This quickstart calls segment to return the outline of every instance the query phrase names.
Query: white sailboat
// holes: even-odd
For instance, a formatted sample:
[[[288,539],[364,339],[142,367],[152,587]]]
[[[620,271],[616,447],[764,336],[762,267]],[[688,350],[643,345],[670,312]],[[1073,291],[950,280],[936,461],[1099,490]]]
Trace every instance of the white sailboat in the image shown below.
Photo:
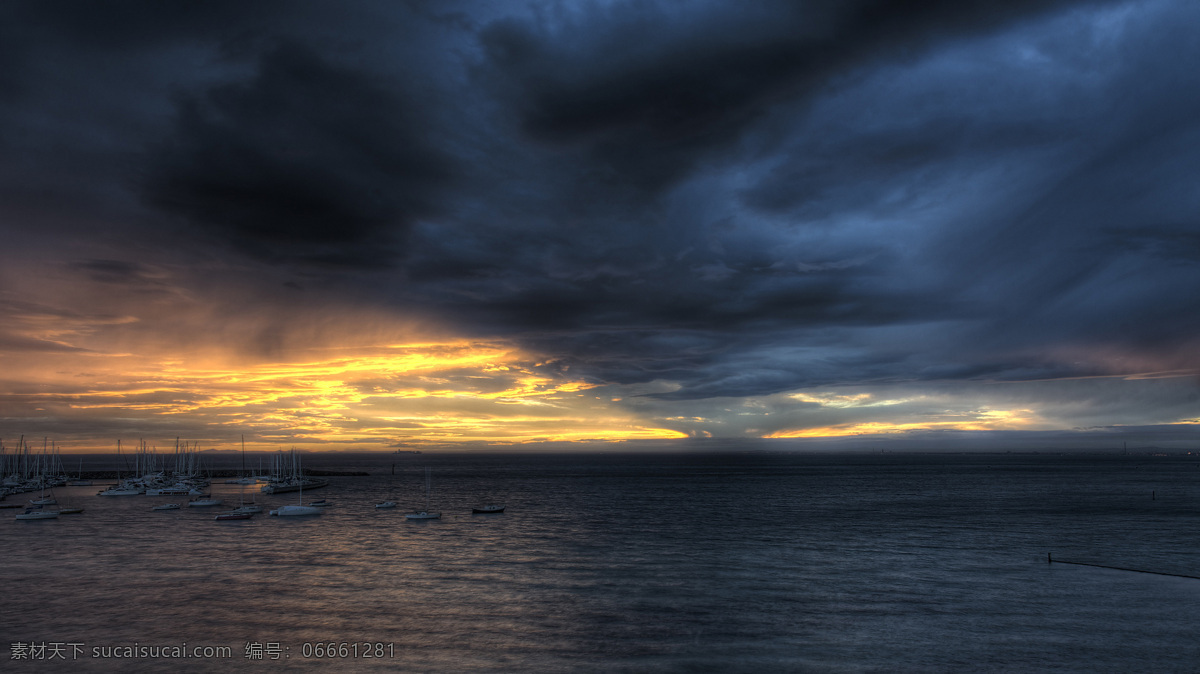
[[[117,444],[117,477],[118,483],[104,490],[100,491],[97,495],[102,496],[126,496],[143,494],[146,490],[130,480],[123,481],[121,478],[120,468],[121,458],[121,443],[119,438]]]
[[[263,507],[255,502],[246,503],[244,500],[244,489],[239,498],[239,507],[233,510],[232,512],[238,514],[254,514],[263,512]]]
[[[319,515],[323,514],[323,508],[303,505],[302,494],[302,486],[298,491],[298,505],[287,505],[279,507],[278,509],[269,511],[269,515],[274,516],[298,516]],[[299,463],[297,458],[297,474],[299,474]]]
[[[323,508],[302,505],[286,505],[274,510],[269,511],[270,516],[296,516],[319,515],[323,514]]]
[[[57,519],[59,515],[59,511],[49,510],[42,510],[40,506],[33,506],[28,508],[22,513],[15,516],[15,520],[30,520],[53,519]]]
[[[212,507],[221,505],[223,499],[216,499],[211,497],[211,495],[205,494],[193,499],[188,502],[188,507]]]
[[[293,450],[290,456],[278,455],[273,459],[274,466],[272,478],[269,483],[263,486],[260,491],[266,494],[277,494],[301,490],[306,487],[312,489],[327,486],[330,482],[313,477],[305,477],[301,468],[299,455]]]
[[[405,517],[410,520],[424,520],[437,519],[441,517],[441,512],[431,512],[429,505],[431,486],[430,468],[426,467],[426,502],[424,510],[411,513],[406,513]]]

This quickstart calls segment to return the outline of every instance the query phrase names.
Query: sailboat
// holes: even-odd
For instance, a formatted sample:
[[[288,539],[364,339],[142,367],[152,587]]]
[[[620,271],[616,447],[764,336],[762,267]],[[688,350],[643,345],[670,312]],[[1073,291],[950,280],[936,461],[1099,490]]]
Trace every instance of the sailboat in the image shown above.
[[[83,459],[81,457],[80,461],[78,479],[72,481],[68,483],[68,486],[92,486],[93,482],[89,479],[84,479],[82,476]]]
[[[46,505],[57,505],[57,501],[53,494],[46,496],[45,493],[44,482],[38,499],[32,499],[29,501],[30,505],[35,505],[39,506]]]
[[[284,505],[275,510],[272,510],[268,513],[273,516],[294,516],[319,515],[323,513],[323,508],[303,505]]]
[[[51,480],[49,465],[46,458],[45,449],[43,450],[42,462],[38,479],[40,490],[39,498],[30,500],[29,503],[32,506],[57,505],[57,501],[53,494],[53,488],[49,496],[46,495],[46,483]]]
[[[239,498],[239,507],[233,510],[232,513],[241,514],[254,514],[263,512],[263,507],[253,501],[248,504],[244,502],[244,489]]]
[[[230,512],[217,514],[214,518],[217,521],[240,520],[247,520],[253,518],[253,513],[247,512],[230,511]]]
[[[241,438],[242,469],[239,478],[226,480],[225,484],[231,484],[252,485],[257,483],[257,480],[246,471],[245,458],[244,434]]]
[[[117,466],[117,477],[118,483],[104,490],[100,491],[97,495],[102,496],[121,496],[138,495],[145,493],[145,489],[139,487],[132,479],[123,481],[121,478],[120,468],[121,462],[121,443],[119,438],[117,444],[117,455],[118,459]]]
[[[58,511],[48,510],[41,510],[42,506],[29,506],[24,512],[15,516],[15,520],[29,520],[52,519],[57,519],[59,515]]]
[[[430,470],[427,466],[426,471],[426,501],[425,510],[419,511],[412,513],[406,513],[405,517],[410,520],[422,520],[437,519],[441,517],[441,512],[430,512],[429,507],[431,484]]]
[[[319,515],[323,513],[323,508],[303,505],[302,494],[302,485],[298,491],[298,504],[281,506],[278,509],[269,511],[269,515],[274,516],[296,516]],[[297,475],[299,475],[299,463],[297,458]]]
[[[223,499],[218,499],[212,498],[211,494],[204,494],[187,502],[189,507],[211,507],[221,505]]]
[[[251,519],[255,513],[262,512],[262,508],[254,504],[247,506],[244,501],[244,487],[239,494],[239,507],[231,511],[217,514],[213,519],[217,521],[245,520]],[[244,451],[244,437],[243,439],[243,453]]]
[[[71,498],[68,497],[65,504],[61,505],[60,506],[58,511],[60,515],[71,514],[79,514],[83,512],[84,508],[74,505]]]
[[[389,486],[389,494],[386,500],[375,504],[375,508],[380,509],[385,509],[394,508],[398,506],[391,493],[392,490]],[[393,465],[393,476],[394,474],[394,463]]]

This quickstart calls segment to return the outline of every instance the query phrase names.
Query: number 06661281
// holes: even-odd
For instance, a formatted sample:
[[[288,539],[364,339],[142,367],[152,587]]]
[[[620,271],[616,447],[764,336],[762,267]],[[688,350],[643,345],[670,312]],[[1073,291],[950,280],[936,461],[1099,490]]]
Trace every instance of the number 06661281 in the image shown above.
[[[303,658],[393,658],[395,649],[393,643],[376,642],[331,642],[306,642],[302,645],[301,652]]]

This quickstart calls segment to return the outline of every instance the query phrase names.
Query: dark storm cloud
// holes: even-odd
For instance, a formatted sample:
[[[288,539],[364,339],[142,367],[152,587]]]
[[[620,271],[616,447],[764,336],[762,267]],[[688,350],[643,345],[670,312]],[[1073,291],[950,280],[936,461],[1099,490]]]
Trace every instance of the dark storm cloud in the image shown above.
[[[1200,174],[1200,126],[1193,122],[1147,133],[1136,127],[1094,159],[1045,188],[999,227],[975,230],[976,247],[960,246],[961,236],[943,242],[948,257],[952,244],[959,256],[944,266],[953,282],[976,293],[986,288],[988,312],[996,321],[986,341],[1028,344],[1068,340],[1083,343],[1114,341],[1134,347],[1164,349],[1195,337],[1200,329],[1200,297],[1186,290],[1200,281],[1196,239],[1200,231],[1199,200],[1188,196],[1191,177]],[[1173,104],[1200,116],[1200,103],[1176,99]]]
[[[973,117],[972,112],[949,109],[891,128],[867,131],[851,136],[836,134],[808,138],[804,144],[784,154],[775,169],[740,195],[746,205],[762,212],[781,213],[807,220],[822,218],[845,208],[849,201],[886,204],[878,213],[900,212],[950,174],[962,171],[964,165],[974,165],[1026,149],[1043,147],[1061,140],[1061,131],[1018,118],[982,120]],[[886,193],[902,188],[908,192],[906,199],[883,198]]]
[[[248,83],[224,85],[182,102],[176,134],[163,149],[147,190],[152,204],[182,215],[198,226],[214,229],[257,256],[339,265],[385,265],[395,254],[412,219],[435,211],[435,192],[449,177],[448,161],[427,144],[416,118],[416,106],[357,72],[331,65],[303,45],[287,44],[262,55],[258,76]]]
[[[241,26],[258,23],[268,19],[282,4],[273,0],[266,0],[249,4],[235,0],[212,0],[163,3],[146,0],[113,0],[101,3],[84,0],[56,0],[52,2],[40,2],[36,0],[17,1],[11,4],[10,19],[28,30],[44,31],[83,46],[102,49],[118,49],[132,47],[146,47],[171,43],[178,40],[216,34],[229,28],[231,23]]]
[[[154,272],[144,264],[127,261],[103,259],[92,259],[75,262],[71,266],[87,275],[90,279],[101,283],[121,285],[137,285],[152,284],[156,282]]]
[[[582,147],[591,160],[610,170],[597,174],[651,188],[666,184],[685,174],[708,150],[725,146],[777,104],[790,102],[828,85],[829,80],[871,59],[911,58],[935,42],[955,39],[1075,2],[1032,0],[1001,3],[957,0],[821,1],[702,7],[684,17],[648,4],[591,9],[585,18],[554,31],[517,20],[499,21],[485,28],[481,37],[492,65],[518,109],[523,130],[533,138],[552,144]]]
[[[7,39],[2,39],[0,43],[0,105],[12,102],[21,91],[22,85],[19,75],[21,71],[21,55],[16,44]],[[11,35],[9,31],[0,30],[0,38],[8,38]],[[0,134],[0,141],[4,141],[4,136]]]
[[[0,7],[0,67],[0,82],[0,101],[6,92],[16,96],[37,90],[43,83],[37,80],[38,71],[48,67],[61,72],[90,69],[89,59],[107,60],[138,52],[152,54],[155,49],[170,48],[181,43],[189,45],[215,37],[226,40],[263,31],[281,4],[272,0],[248,4],[234,0],[215,0],[204,2],[159,3],[146,0],[117,0],[99,3],[82,0],[58,0],[51,2],[16,0]]]
[[[772,350],[777,345],[804,344],[821,347],[836,345],[854,330],[961,315],[951,301],[879,286],[895,268],[884,258],[868,264],[830,264],[803,271],[777,264],[779,259],[756,252],[734,252],[719,256],[720,265],[702,259],[645,261],[646,251],[630,251],[628,257],[643,264],[618,259],[603,267],[592,258],[547,277],[545,268],[511,266],[475,279],[442,280],[438,292],[457,287],[459,293],[436,294],[437,310],[454,312],[459,321],[512,335],[530,348],[560,362],[574,376],[583,376],[593,381],[632,384],[657,380],[681,382],[685,390],[663,395],[678,399],[716,395],[753,395],[865,376],[884,376],[879,367],[869,366],[862,356],[830,358],[823,355]],[[901,366],[890,351],[881,358],[895,370]],[[586,252],[563,252],[578,261]]]
[[[940,295],[948,313],[906,312],[909,319],[956,318],[961,322],[928,330],[922,343],[887,342],[910,355],[893,361],[892,377],[932,376],[1010,380],[1099,375],[1136,367],[1196,370],[1197,298],[1191,291],[1200,281],[1193,245],[1200,207],[1191,184],[1200,171],[1195,78],[1179,65],[1200,57],[1186,27],[1196,14],[1159,3],[1161,14],[1116,16],[1099,34],[1078,42],[1063,37],[1069,18],[1021,37],[1046,53],[1047,66],[1014,69],[1024,80],[996,68],[976,89],[942,78],[940,90],[909,80],[890,90],[880,77],[879,90],[892,94],[883,123],[835,106],[850,122],[831,140],[804,139],[802,147],[833,147],[833,152],[797,153],[782,163],[792,174],[775,174],[752,195],[772,195],[773,203],[749,200],[749,205],[808,221],[855,210],[879,216],[928,219],[924,212],[971,202],[946,189],[947,185],[969,195],[980,188],[964,178],[993,171],[1013,176],[956,218],[938,226],[936,219],[915,231],[880,235],[887,246],[922,251],[895,266],[880,280],[922,296]],[[1120,27],[1123,49],[1097,49],[1114,25]],[[949,91],[959,99],[931,108],[924,101]],[[1112,351],[1102,363],[1085,353],[1092,345]],[[850,367],[838,370],[843,376],[867,378],[871,372]],[[906,107],[905,87],[910,88],[922,106]],[[876,354],[881,344],[859,342]],[[999,91],[999,96],[983,95],[982,86]],[[957,58],[972,57],[964,48]]]
[[[486,24],[480,35],[484,60],[473,72],[474,82],[504,105],[489,123],[502,134],[517,129],[513,166],[541,183],[502,198],[506,209],[490,213],[491,227],[425,231],[407,268],[412,286],[395,295],[489,331],[498,327],[600,381],[633,383],[669,378],[684,387],[670,396],[749,395],[841,381],[924,377],[933,372],[1010,376],[1051,371],[1016,360],[980,368],[966,352],[944,364],[915,337],[883,346],[864,334],[897,325],[952,324],[932,341],[945,346],[968,331],[958,323],[982,320],[990,309],[956,285],[940,285],[946,261],[912,257],[947,238],[934,230],[906,246],[903,233],[878,230],[857,235],[821,220],[857,209],[877,217],[909,219],[939,190],[999,157],[1016,164],[1064,143],[1065,125],[1079,121],[1058,109],[1032,114],[1008,103],[1012,92],[943,94],[943,104],[910,109],[903,124],[842,128],[805,123],[828,112],[813,105],[852,89],[882,70],[918,67],[925,55],[1075,7],[1089,8],[1112,3],[1029,2],[1017,3],[884,2],[692,7],[684,16],[651,4],[595,7],[540,20],[508,18]],[[778,347],[798,343],[827,348],[831,338],[860,352],[780,361]],[[678,332],[703,336],[710,346],[686,353],[658,346]],[[750,171],[760,177],[738,189],[703,177],[723,170]],[[994,63],[981,71],[1018,90],[1025,85]],[[880,118],[888,117],[886,93],[864,101]],[[763,217],[792,220],[789,228],[760,224]],[[992,252],[1019,251],[1016,242]],[[754,163],[774,166],[764,174]]]

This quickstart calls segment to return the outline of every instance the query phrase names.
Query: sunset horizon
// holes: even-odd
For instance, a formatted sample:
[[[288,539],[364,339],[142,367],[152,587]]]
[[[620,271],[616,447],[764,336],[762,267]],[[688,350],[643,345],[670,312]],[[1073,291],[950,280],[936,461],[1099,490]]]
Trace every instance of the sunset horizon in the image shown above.
[[[1200,540],[1200,2],[1184,0],[317,0],[7,0],[0,3],[0,503],[5,609],[0,616],[4,672],[527,672],[1043,672],[1196,671],[1200,657]]]

